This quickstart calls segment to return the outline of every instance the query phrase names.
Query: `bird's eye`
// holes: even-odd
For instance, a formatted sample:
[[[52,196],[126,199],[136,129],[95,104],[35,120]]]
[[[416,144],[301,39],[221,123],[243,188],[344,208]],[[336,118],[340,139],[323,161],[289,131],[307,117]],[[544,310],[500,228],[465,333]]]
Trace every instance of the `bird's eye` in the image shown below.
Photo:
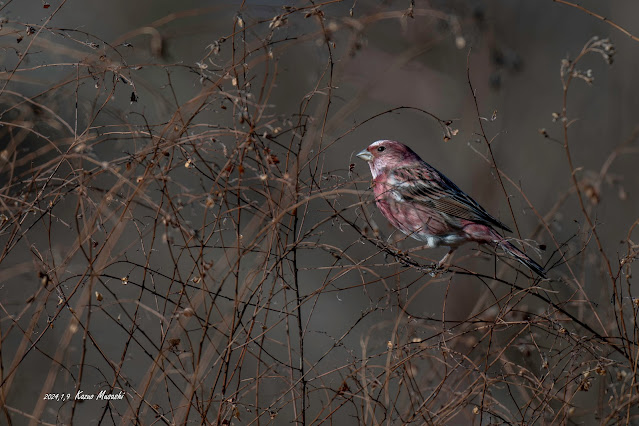
[[[379,146],[377,149],[378,152],[381,152],[385,150],[385,147],[383,146]]]

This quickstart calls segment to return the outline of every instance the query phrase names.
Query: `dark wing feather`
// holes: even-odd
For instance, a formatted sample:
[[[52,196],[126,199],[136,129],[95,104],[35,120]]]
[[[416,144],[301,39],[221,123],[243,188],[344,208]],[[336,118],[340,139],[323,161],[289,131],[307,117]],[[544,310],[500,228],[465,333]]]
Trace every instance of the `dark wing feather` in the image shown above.
[[[508,232],[512,232],[508,227],[490,215],[474,200],[460,189],[451,181],[427,163],[421,162],[420,167],[401,167],[393,169],[389,174],[388,182],[393,188],[404,200],[418,203],[437,210],[450,216],[504,229]]]

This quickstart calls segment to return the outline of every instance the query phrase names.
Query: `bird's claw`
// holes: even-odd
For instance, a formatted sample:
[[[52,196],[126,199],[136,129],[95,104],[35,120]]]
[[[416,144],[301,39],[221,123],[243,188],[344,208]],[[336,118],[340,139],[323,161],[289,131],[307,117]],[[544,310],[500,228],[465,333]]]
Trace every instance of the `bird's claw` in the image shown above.
[[[442,274],[449,271],[449,265],[445,264],[437,263],[433,263],[430,267],[429,275],[432,277]]]

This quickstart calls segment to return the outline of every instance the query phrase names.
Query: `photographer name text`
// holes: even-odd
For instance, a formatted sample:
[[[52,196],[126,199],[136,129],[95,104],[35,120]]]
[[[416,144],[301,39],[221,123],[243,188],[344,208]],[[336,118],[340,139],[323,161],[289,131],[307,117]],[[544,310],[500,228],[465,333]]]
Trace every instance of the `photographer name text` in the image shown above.
[[[91,394],[78,390],[74,398],[76,400],[122,400],[124,397],[124,393],[121,391],[117,393],[108,393],[104,389],[97,394]],[[68,394],[52,393],[46,393],[43,399],[45,400],[66,401],[72,398],[74,395],[67,393]]]

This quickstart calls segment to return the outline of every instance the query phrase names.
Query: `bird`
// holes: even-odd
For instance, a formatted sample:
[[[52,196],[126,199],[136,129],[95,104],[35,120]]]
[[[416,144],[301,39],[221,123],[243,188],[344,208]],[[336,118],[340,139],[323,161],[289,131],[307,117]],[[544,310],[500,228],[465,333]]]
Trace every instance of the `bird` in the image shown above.
[[[448,247],[449,251],[438,263],[439,268],[446,265],[456,249],[465,243],[472,242],[500,247],[503,251],[541,277],[546,278],[545,269],[499,234],[496,229],[512,232],[507,226],[492,216],[480,205],[443,174],[422,159],[409,147],[399,142],[391,140],[378,140],[356,155],[368,163],[373,179],[373,190],[378,208],[386,219],[396,228],[405,234],[424,243],[429,248]]]

